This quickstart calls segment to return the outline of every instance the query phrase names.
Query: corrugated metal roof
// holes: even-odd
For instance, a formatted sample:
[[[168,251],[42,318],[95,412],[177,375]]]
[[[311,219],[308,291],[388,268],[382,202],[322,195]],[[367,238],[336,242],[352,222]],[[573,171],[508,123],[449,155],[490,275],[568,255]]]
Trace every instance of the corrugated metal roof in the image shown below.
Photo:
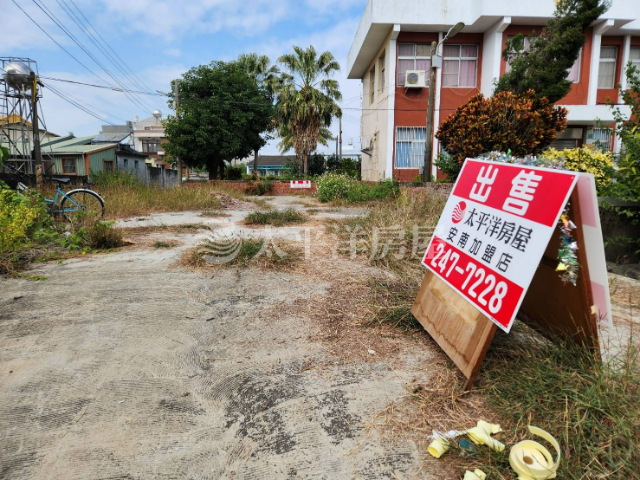
[[[130,132],[124,132],[112,133],[104,132],[92,139],[93,143],[101,142],[105,142],[109,143],[113,142],[120,143],[130,135]]]
[[[74,137],[69,135],[67,136],[59,137],[54,139],[47,142],[42,142],[41,145],[42,148],[49,147],[55,144],[57,144],[70,140],[74,138]]]
[[[81,137],[77,137],[73,138],[60,142],[54,144],[53,147],[55,149],[59,149],[62,147],[77,145],[89,145],[95,136],[96,135]],[[43,147],[48,145],[43,143]]]
[[[117,148],[117,144],[112,144],[85,145],[78,145],[62,146],[54,145],[50,152],[49,150],[42,153],[49,154],[57,155],[64,154],[82,154],[89,153],[109,147]]]

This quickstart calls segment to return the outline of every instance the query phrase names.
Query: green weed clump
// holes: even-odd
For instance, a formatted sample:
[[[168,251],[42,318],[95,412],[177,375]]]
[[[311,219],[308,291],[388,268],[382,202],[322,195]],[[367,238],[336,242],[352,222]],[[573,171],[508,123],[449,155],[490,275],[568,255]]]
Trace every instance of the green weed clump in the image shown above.
[[[261,238],[243,238],[241,239],[219,239],[207,241],[185,253],[179,262],[178,266],[199,269],[229,267],[256,267],[266,269],[278,269],[289,268],[299,263],[303,257],[301,251],[285,241]]]
[[[247,183],[245,191],[247,195],[254,195],[261,196],[266,195],[272,192],[274,187],[274,183],[272,180],[268,180],[252,177]]]
[[[276,210],[271,210],[263,212],[253,212],[246,216],[245,223],[255,225],[265,225],[280,226],[298,223],[302,223],[307,221],[307,217],[303,214],[299,213],[292,209],[287,209],[282,211]]]
[[[399,186],[397,182],[393,180],[387,180],[376,183],[368,183],[357,180],[347,175],[329,173],[322,176],[317,180],[318,196],[319,200],[324,203],[332,201],[340,201],[348,203],[359,203],[392,198],[396,198],[399,194]]]
[[[632,341],[616,357],[601,363],[591,351],[570,341],[556,343],[540,342],[501,347],[488,356],[483,367],[484,379],[480,387],[485,391],[490,403],[503,418],[502,426],[506,431],[516,430],[518,438],[513,441],[531,437],[525,427],[530,424],[541,427],[555,437],[561,445],[563,458],[558,471],[558,479],[582,479],[611,478],[626,479],[637,478],[640,463],[640,364],[637,347]],[[512,478],[507,453],[501,455],[493,454],[483,459],[482,469],[492,478]]]

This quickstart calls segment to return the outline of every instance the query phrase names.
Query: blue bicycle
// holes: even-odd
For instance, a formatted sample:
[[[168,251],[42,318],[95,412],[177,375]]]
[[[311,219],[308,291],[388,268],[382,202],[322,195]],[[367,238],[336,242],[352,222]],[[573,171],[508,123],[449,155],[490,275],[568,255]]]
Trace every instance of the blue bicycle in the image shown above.
[[[55,197],[51,199],[44,198],[53,214],[63,214],[70,222],[76,212],[84,212],[85,215],[98,219],[104,215],[104,201],[98,193],[92,190],[84,188],[76,189],[66,192],[61,189],[61,184],[66,184],[70,182],[70,178],[52,178],[52,180],[58,183]],[[58,205],[59,199],[61,204]]]

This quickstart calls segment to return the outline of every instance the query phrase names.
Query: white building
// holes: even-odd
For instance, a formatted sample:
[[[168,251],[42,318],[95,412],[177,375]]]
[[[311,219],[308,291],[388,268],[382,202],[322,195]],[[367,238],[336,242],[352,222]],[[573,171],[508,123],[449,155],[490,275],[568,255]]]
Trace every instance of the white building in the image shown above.
[[[369,0],[352,43],[347,64],[348,78],[361,80],[363,96],[361,134],[363,179],[374,180],[394,177],[407,182],[420,173],[424,154],[431,41],[439,42],[453,25],[462,21],[466,25],[462,32],[443,43],[438,52],[443,58],[443,68],[437,68],[434,131],[458,107],[478,93],[491,96],[494,82],[509,68],[502,58],[502,52],[509,37],[518,33],[529,34],[545,25],[555,10],[555,0],[521,1],[481,0]],[[610,8],[586,33],[586,42],[576,63],[569,74],[574,83],[570,93],[559,102],[569,110],[568,127],[559,137],[555,146],[562,148],[609,140],[602,129],[597,128],[597,120],[612,122],[611,110],[605,103],[609,101],[620,102],[620,92],[615,85],[625,85],[623,67],[630,60],[640,65],[640,0],[614,0]],[[422,89],[405,84],[408,69],[416,72],[417,84],[423,81],[419,72],[424,72],[425,83]],[[438,141],[434,139],[433,158],[439,153]],[[433,166],[432,175],[438,176],[437,169]]]

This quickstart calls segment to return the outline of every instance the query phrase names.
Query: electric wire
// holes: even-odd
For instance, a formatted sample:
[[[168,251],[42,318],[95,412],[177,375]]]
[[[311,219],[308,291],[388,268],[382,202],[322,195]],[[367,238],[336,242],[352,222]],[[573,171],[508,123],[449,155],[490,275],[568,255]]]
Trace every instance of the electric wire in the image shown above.
[[[53,93],[70,104],[81,110],[91,116],[110,125],[114,126],[115,124],[104,118],[95,113],[87,108],[71,99],[64,94],[48,84],[47,88]]]
[[[15,1],[17,0],[11,0],[32,22],[49,38],[60,48],[72,58],[80,65],[90,73],[96,77],[103,82],[108,83],[83,63],[64,47],[56,40],[37,22]],[[108,86],[104,88],[109,88]]]
[[[93,30],[114,55],[121,61],[123,66],[137,79],[139,80],[138,89],[145,90],[153,91],[154,90],[150,87],[139,77],[135,73],[124,61],[110,45],[102,36],[99,31],[95,28],[84,14],[79,8],[73,0],[69,0],[75,8],[86,21],[87,23]],[[139,87],[141,83],[142,87]]]
[[[74,23],[81,29],[84,34],[98,49],[124,76],[133,85],[137,88],[144,89],[140,85],[136,83],[135,79],[121,67],[118,61],[101,45],[97,39],[78,17],[64,1],[61,4],[60,0],[56,0],[56,2],[65,12]],[[139,100],[152,110],[156,108],[152,105],[150,105],[143,97]]]
[[[31,0],[46,15],[80,48],[109,76],[125,91],[126,89],[124,86],[113,73],[102,64],[62,23],[45,5],[38,2],[38,0]],[[131,95],[127,93],[125,94],[136,106],[144,111],[148,108]],[[108,86],[110,82],[105,81]]]
[[[106,111],[89,103],[74,96],[67,92],[64,92],[64,95],[90,109],[96,110],[106,115],[115,119],[126,123],[127,120],[124,119]],[[47,83],[43,82],[43,84],[45,87],[53,89],[54,87]],[[57,91],[60,92],[60,90]]]

